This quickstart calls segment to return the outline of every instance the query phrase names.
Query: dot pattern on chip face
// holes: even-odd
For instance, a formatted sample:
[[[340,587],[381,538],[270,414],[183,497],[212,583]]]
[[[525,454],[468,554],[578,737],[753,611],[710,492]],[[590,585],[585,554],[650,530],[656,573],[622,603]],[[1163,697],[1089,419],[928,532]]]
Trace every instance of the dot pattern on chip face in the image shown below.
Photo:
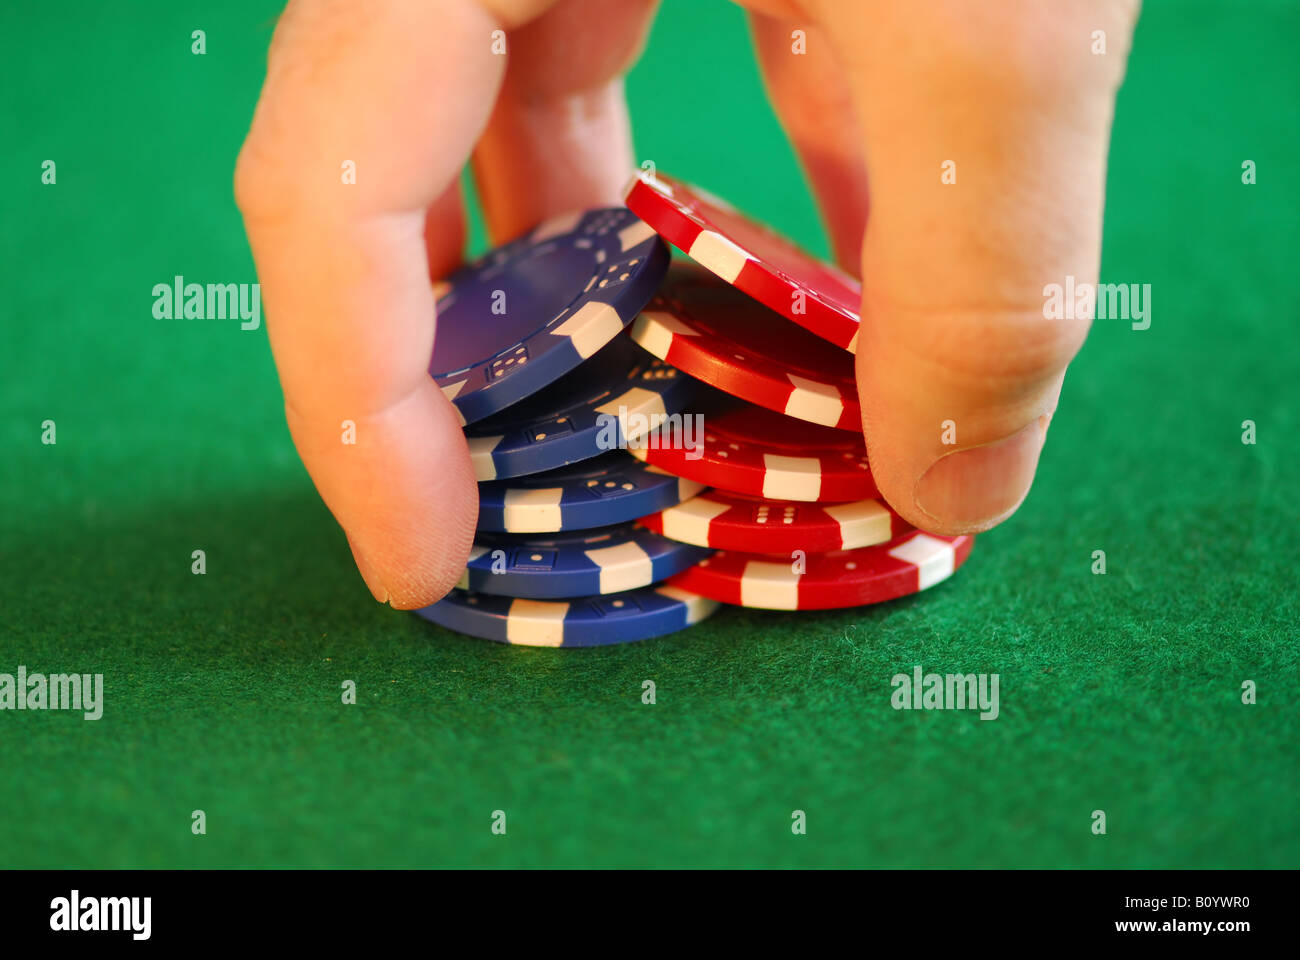
[[[792,504],[782,506],[778,523],[786,525],[792,524],[795,520],[797,515],[797,508]],[[759,524],[766,524],[773,522],[771,516],[771,507],[767,504],[762,504],[755,509],[755,522]]]
[[[598,283],[599,289],[604,289],[609,286],[611,282],[624,283],[631,275],[630,268],[634,268],[639,262],[636,258],[624,264],[615,264],[607,268],[607,273],[612,273],[623,268],[623,272],[613,281],[607,276],[601,278]]]
[[[513,366],[525,364],[528,359],[526,347],[519,346],[506,355],[492,362],[491,367],[491,374],[493,378],[498,378],[508,373]]]
[[[587,488],[602,488],[605,490],[610,490],[621,489],[627,491],[631,491],[636,489],[636,485],[630,481],[625,481],[620,484],[616,481],[602,481],[593,479],[586,482]]]

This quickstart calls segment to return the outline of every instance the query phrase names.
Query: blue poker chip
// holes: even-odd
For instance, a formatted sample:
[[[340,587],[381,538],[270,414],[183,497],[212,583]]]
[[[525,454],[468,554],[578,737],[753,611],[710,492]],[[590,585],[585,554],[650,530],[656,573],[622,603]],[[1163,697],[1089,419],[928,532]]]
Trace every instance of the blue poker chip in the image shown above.
[[[480,484],[477,530],[487,532],[542,533],[589,529],[636,519],[677,505],[705,489],[703,484],[673,476],[658,468],[642,463],[625,451],[611,451],[595,458],[539,474]]]
[[[589,459],[619,447],[652,428],[658,416],[681,412],[693,398],[699,383],[640,348],[628,336],[619,336],[583,365],[528,399],[465,430],[474,469],[479,482],[534,474]],[[624,435],[624,423],[631,436]]]
[[[445,599],[415,612],[421,617],[459,633],[507,644],[554,647],[581,647],[634,642],[675,632],[701,621],[716,611],[718,603],[673,587],[662,586],[562,602],[519,599],[453,590]]]
[[[463,590],[530,599],[560,599],[617,593],[644,587],[663,580],[709,557],[713,550],[672,540],[630,523],[592,530],[537,535],[479,534],[472,548],[466,570],[457,586]]]
[[[546,387],[590,357],[622,331],[651,298],[667,270],[670,254],[653,230],[624,207],[573,213],[547,221],[525,236],[492,251],[436,284],[438,332],[428,372],[456,407],[464,424],[477,422]]]

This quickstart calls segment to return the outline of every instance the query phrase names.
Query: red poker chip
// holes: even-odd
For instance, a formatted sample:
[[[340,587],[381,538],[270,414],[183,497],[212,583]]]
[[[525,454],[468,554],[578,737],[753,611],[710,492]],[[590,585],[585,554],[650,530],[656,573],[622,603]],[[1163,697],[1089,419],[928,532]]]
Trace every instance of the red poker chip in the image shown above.
[[[635,177],[625,190],[625,205],[660,235],[704,267],[752,297],[825,340],[854,353],[860,321],[861,283],[831,264],[818,259],[780,235],[732,208],[729,204],[701,190],[672,179],[643,173]]]
[[[796,549],[809,554],[860,548],[885,543],[912,529],[910,525],[878,499],[824,504],[762,499],[722,490],[710,490],[640,520],[641,525],[673,540],[718,549],[788,557]]]
[[[726,392],[795,418],[842,429],[861,431],[861,410],[858,404],[853,356],[791,324],[788,320],[702,268],[681,262],[674,265],[654,298],[635,319],[630,336],[646,350],[688,374]]]
[[[969,556],[975,536],[943,537],[916,531],[887,544],[859,549],[808,555],[801,560],[785,559],[775,563],[771,558],[751,554],[722,552],[667,580],[668,585],[725,603],[753,608],[785,610],[837,609],[880,602],[919,592],[947,579]]]
[[[806,423],[740,400],[729,406],[718,405],[715,412],[703,411],[703,437],[655,431],[626,447],[634,456],[675,476],[735,492],[777,500],[837,502],[876,498],[880,495],[870,471],[865,443],[862,434]]]

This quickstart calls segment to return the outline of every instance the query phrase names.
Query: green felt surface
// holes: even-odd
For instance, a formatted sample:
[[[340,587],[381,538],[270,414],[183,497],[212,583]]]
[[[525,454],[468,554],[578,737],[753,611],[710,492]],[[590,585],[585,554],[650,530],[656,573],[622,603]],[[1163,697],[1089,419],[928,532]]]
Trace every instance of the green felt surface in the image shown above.
[[[1115,122],[1102,279],[1153,284],[1153,325],[1144,333],[1101,321],[1072,369],[1032,496],[1011,523],[983,537],[960,574],[927,594],[874,609],[799,615],[726,610],[694,630],[644,644],[589,651],[515,650],[455,636],[372,602],[291,447],[264,330],[243,333],[234,322],[153,320],[151,287],[180,273],[203,283],[255,280],[229,181],[260,81],[276,3],[6,4],[0,12],[3,315],[0,390],[0,670],[103,672],[107,703],[101,721],[55,712],[0,712],[0,866],[585,865],[1294,866],[1300,857],[1297,682],[1297,316],[1298,7],[1292,3],[1196,3],[1148,2]],[[826,245],[795,161],[761,95],[740,12],[726,4],[669,0],[629,84],[639,156],[711,188],[822,252]],[[1000,673],[1001,716],[891,710],[889,677],[920,662],[927,670]],[[188,53],[194,28],[208,31],[208,55]],[[1240,184],[1241,160],[1257,161],[1259,184]],[[356,680],[360,703],[340,705],[340,683]],[[808,811],[808,835],[791,835],[793,809]],[[40,185],[43,160],[57,160],[58,185]],[[207,575],[190,574],[191,550],[207,551]],[[492,810],[508,813],[507,836],[489,832]],[[39,443],[44,419],[57,421],[57,446]],[[1259,704],[1240,704],[1244,679],[1257,681]],[[1108,835],[1090,833],[1092,810],[1108,813]],[[207,812],[207,836],[190,834],[193,809]],[[1258,445],[1240,443],[1244,419],[1258,422]],[[1096,549],[1107,551],[1108,575],[1089,572]],[[640,703],[643,680],[657,683],[657,705]],[[709,84],[708,107],[689,90]]]

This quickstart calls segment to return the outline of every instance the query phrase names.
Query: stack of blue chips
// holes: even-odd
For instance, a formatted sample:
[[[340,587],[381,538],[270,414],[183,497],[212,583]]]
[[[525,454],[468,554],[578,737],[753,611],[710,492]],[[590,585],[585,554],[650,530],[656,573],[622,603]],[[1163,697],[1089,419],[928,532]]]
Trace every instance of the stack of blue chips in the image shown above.
[[[682,629],[715,612],[717,603],[661,583],[711,555],[711,550],[669,539],[634,525],[635,520],[693,497],[703,486],[642,464],[622,449],[635,425],[653,424],[657,416],[684,411],[699,384],[640,348],[625,331],[662,282],[671,257],[659,237],[625,207],[582,212],[550,221],[457,271],[438,289],[439,334],[429,371],[461,415],[480,487],[479,530],[463,580],[446,598],[417,612],[420,616],[457,632],[505,643],[541,646],[589,646],[637,641]]]

